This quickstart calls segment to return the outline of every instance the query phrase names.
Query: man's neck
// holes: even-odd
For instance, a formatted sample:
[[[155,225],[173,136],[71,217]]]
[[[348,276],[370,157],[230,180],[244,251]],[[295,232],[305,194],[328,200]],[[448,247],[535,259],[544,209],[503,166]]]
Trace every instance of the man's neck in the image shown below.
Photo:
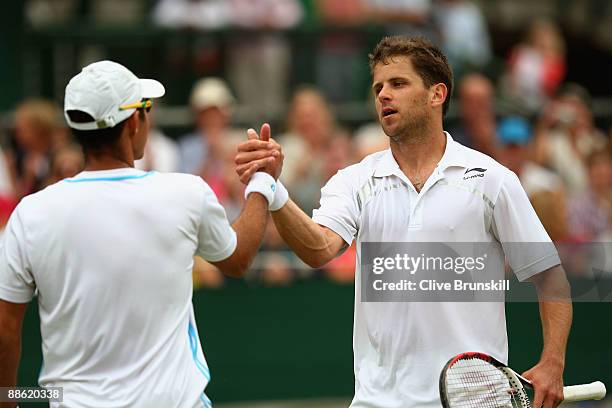
[[[112,170],[122,168],[133,168],[135,158],[131,139],[125,131],[124,132],[116,144],[97,151],[87,151],[85,159],[86,164],[84,169],[87,171]]]
[[[441,124],[432,129],[425,129],[417,135],[411,135],[399,141],[391,140],[390,144],[393,155],[399,165],[401,170],[409,177],[416,174],[429,171],[429,175],[443,156],[446,146],[446,137]]]
[[[85,171],[92,171],[109,170],[121,168],[134,168],[134,161],[129,158],[124,158],[112,156],[108,154],[99,154],[93,155],[89,154],[86,158],[86,162]]]

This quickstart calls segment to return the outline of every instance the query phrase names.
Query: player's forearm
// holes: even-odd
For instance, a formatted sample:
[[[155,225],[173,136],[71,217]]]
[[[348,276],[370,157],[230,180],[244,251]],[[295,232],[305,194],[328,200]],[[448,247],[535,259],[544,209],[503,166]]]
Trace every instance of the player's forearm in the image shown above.
[[[21,337],[23,321],[27,305],[26,303],[16,303],[0,300],[0,387],[15,387],[17,380],[17,373],[21,349]]]
[[[302,261],[314,268],[322,266],[334,258],[338,251],[330,241],[322,227],[315,222],[290,199],[280,210],[272,212],[272,218],[279,233],[288,245]]]
[[[16,387],[18,365],[20,356],[21,346],[21,340],[19,335],[7,330],[5,333],[0,334],[0,387]]]
[[[262,195],[255,193],[249,195],[242,212],[232,226],[236,232],[237,237],[236,256],[236,264],[232,271],[223,271],[234,277],[240,277],[244,275],[251,264],[263,239],[268,217],[268,202]]]
[[[543,349],[541,359],[543,361],[564,365],[567,342],[572,320],[572,313],[571,292],[570,287],[563,270],[560,265],[540,274],[540,276],[535,281],[536,287],[540,301],[539,305],[542,324],[543,336]]]
[[[548,362],[560,365],[564,368],[567,342],[572,320],[572,306],[571,302],[555,301],[540,301],[540,311],[543,333],[543,349],[541,357],[541,361]]]

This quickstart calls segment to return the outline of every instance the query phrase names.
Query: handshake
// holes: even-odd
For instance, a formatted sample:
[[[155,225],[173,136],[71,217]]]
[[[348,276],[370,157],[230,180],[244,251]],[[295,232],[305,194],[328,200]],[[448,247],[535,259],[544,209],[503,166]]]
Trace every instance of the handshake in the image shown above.
[[[236,172],[242,183],[246,184],[245,195],[245,200],[250,193],[256,192],[262,194],[268,201],[270,211],[278,211],[286,204],[289,198],[287,190],[278,179],[280,175],[284,158],[281,147],[276,141],[270,138],[271,132],[270,125],[266,123],[262,125],[259,135],[254,129],[247,130],[247,140],[238,145],[235,158]]]

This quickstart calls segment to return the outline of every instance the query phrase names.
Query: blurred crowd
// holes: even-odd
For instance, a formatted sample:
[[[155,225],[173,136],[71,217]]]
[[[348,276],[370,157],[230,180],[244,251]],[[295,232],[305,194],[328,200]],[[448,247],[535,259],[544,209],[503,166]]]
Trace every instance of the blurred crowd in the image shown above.
[[[369,88],[367,66],[363,63],[370,46],[367,37],[345,29],[373,25],[382,27],[384,33],[390,35],[423,35],[442,45],[458,72],[476,68],[484,68],[490,63],[492,55],[490,40],[483,14],[472,1],[456,0],[308,0],[198,0],[160,0],[152,10],[152,19],[156,25],[167,28],[207,30],[225,28],[237,30],[226,43],[221,44],[204,40],[195,45],[192,51],[200,74],[214,73],[217,66],[225,64],[226,76],[240,101],[249,108],[254,116],[264,117],[282,112],[287,100],[292,69],[300,69],[292,65],[290,42],[282,30],[295,27],[309,19],[324,27],[335,27],[339,30],[330,30],[310,39],[317,43],[311,66],[313,83],[324,92],[327,99],[332,103],[351,101],[364,98]],[[170,58],[176,65],[170,67],[170,71],[181,66],[186,57],[183,51],[172,52]]]
[[[566,82],[566,45],[558,27],[552,21],[535,21],[507,55],[494,57],[485,20],[479,6],[468,0],[313,0],[311,5],[329,24],[343,26],[375,21],[383,26],[388,34],[424,35],[443,47],[456,73],[455,118],[446,123],[446,129],[458,142],[492,156],[517,174],[551,238],[556,242],[579,243],[612,240],[612,129],[599,129],[595,122],[590,94],[583,86]],[[283,125],[273,130],[273,137],[281,143],[286,158],[281,178],[294,201],[308,213],[318,206],[321,186],[340,169],[388,147],[388,140],[375,120],[351,127],[336,120],[334,103],[366,96],[354,95],[360,71],[367,70],[363,39],[346,32],[331,32],[319,38],[315,80],[312,84],[289,88],[291,46],[280,30],[296,24],[305,16],[304,2],[293,0],[159,0],[151,10],[155,23],[169,28],[216,28],[230,26],[266,29],[255,34],[249,32],[236,38],[227,50],[229,61],[225,77],[206,76],[194,83],[186,103],[190,106],[193,130],[177,138],[169,138],[159,126],[152,129],[144,158],[136,163],[138,168],[167,172],[184,172],[201,176],[212,187],[231,220],[237,217],[243,202],[243,187],[235,174],[233,160],[237,143],[245,137],[246,126],[239,126],[234,115],[237,106],[244,106],[270,116],[283,115]],[[27,99],[18,105],[0,153],[0,226],[4,225],[14,207],[22,197],[79,172],[85,164],[79,148],[73,144],[57,102]],[[319,270],[309,269],[288,249],[270,222],[264,244],[248,279],[268,285],[286,285],[297,279],[324,276],[338,282],[354,281],[355,247]],[[212,265],[196,258],[193,281],[199,286],[216,287],[224,285],[224,278]],[[495,57],[503,61],[503,67],[491,75],[490,65]],[[509,107],[500,115],[500,101]]]

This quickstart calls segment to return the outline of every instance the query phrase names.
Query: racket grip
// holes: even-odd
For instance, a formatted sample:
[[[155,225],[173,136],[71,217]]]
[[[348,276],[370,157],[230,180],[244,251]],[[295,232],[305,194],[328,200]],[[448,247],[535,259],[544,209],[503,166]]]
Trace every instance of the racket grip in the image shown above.
[[[564,402],[570,402],[588,400],[600,400],[604,398],[606,394],[606,387],[601,381],[597,381],[589,384],[576,385],[564,387],[563,391],[564,395]]]

